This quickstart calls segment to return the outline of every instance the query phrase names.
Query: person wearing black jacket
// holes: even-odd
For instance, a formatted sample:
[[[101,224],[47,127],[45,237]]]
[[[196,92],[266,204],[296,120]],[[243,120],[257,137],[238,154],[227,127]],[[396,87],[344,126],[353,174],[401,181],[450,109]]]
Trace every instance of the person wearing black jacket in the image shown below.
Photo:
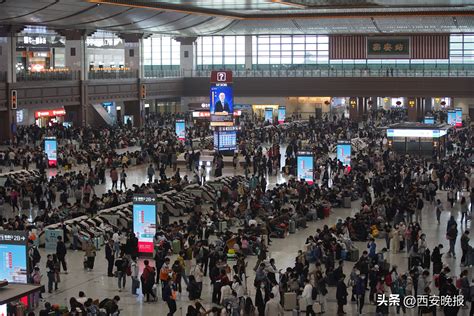
[[[113,240],[111,239],[109,239],[105,247],[105,257],[108,263],[107,272],[108,277],[113,277],[114,257]]]
[[[56,254],[59,261],[61,263],[65,274],[67,274],[67,266],[66,262],[65,257],[67,253],[67,249],[65,244],[63,241],[61,236],[58,236],[57,239]]]
[[[342,315],[346,314],[343,308],[345,307],[343,306],[347,304],[347,297],[348,295],[347,286],[344,281],[345,279],[345,275],[343,274],[337,284],[336,297],[338,306],[337,315]]]
[[[441,272],[442,268],[442,255],[441,250],[443,247],[442,243],[434,248],[432,253],[431,256],[431,260],[433,264],[433,275],[438,274]]]
[[[168,312],[167,316],[173,316],[177,309],[176,303],[170,283],[172,283],[171,282],[170,278],[165,284],[162,291],[162,296],[163,300],[167,303],[169,310],[169,314]]]
[[[48,293],[52,293],[53,284],[55,281],[55,268],[54,264],[53,257],[50,253],[47,257],[47,261],[46,265],[48,281]]]

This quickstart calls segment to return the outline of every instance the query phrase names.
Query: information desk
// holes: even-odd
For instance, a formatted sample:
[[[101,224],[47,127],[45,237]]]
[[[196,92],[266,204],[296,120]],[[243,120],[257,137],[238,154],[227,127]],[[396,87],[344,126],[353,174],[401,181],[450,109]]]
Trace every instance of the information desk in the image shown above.
[[[44,290],[44,285],[24,284],[13,284],[11,283],[7,285],[0,287],[0,305],[7,304],[18,300],[28,295],[40,292]]]
[[[385,129],[388,142],[388,146],[398,153],[404,153],[417,154],[421,156],[425,156],[432,157],[434,154],[440,157],[444,157],[446,153],[446,143],[448,131],[452,126],[445,124],[427,124],[416,122],[406,122],[402,123],[398,123],[383,127]]]

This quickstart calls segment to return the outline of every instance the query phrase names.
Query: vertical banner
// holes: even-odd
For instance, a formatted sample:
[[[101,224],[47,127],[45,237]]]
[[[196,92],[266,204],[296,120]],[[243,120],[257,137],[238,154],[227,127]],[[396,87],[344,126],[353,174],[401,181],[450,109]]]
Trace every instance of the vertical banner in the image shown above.
[[[155,194],[137,194],[133,196],[133,231],[138,239],[138,252],[143,253],[152,254],[154,249],[153,244],[153,238],[156,233],[157,219],[157,199]]]
[[[48,159],[48,166],[51,167],[57,167],[57,142],[56,137],[46,137],[44,141],[44,149]]]
[[[338,141],[337,146],[337,160],[341,161],[344,167],[352,165],[351,164],[351,142],[349,141]]]
[[[181,119],[177,119],[175,123],[175,132],[179,141],[185,141],[186,137],[186,133],[185,120]]]
[[[44,233],[45,235],[45,249],[50,250],[56,250],[57,242],[57,237],[60,236],[63,238],[64,241],[63,230],[61,229],[46,229]]]
[[[279,124],[283,124],[285,122],[286,116],[286,107],[284,106],[279,106],[278,109],[278,122]]]
[[[456,120],[457,116],[456,115],[456,111],[454,110],[448,110],[447,113],[447,123],[450,125],[455,126],[456,124]]]
[[[273,123],[273,108],[265,108],[264,117],[265,121],[268,122]]]
[[[313,184],[314,182],[314,176],[313,169],[314,167],[313,156],[311,152],[298,152],[297,157],[297,178],[300,180],[304,180],[309,184]]]
[[[457,127],[461,127],[463,126],[462,119],[462,108],[457,108],[455,109],[456,117],[456,121],[455,126]]]
[[[349,117],[351,121],[358,122],[359,120],[358,102],[357,98],[353,97],[352,96],[349,100]]]
[[[27,245],[28,241],[28,233],[21,231],[8,231],[0,231],[0,280],[5,280],[11,283],[27,283],[28,269],[27,253],[28,249]]]
[[[212,71],[211,74],[210,101],[210,108],[211,126],[234,126],[233,117],[234,110],[233,101],[232,71]]]

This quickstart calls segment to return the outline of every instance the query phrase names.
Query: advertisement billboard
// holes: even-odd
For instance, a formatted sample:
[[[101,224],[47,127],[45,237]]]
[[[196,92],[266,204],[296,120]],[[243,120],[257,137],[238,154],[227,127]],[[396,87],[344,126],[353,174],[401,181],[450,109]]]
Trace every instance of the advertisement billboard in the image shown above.
[[[48,166],[51,167],[56,167],[57,165],[57,142],[56,137],[49,137],[44,139],[44,149],[48,159]]]
[[[175,123],[175,132],[179,141],[184,141],[186,137],[186,133],[185,120],[181,119],[177,119]]]
[[[434,117],[430,116],[425,116],[424,119],[424,124],[435,124],[435,121]]]
[[[278,109],[278,123],[280,124],[284,123],[284,122],[286,118],[286,107],[284,106],[279,106]]]
[[[273,108],[265,108],[264,117],[265,121],[268,122],[272,123],[273,121]]]
[[[314,183],[314,177],[313,170],[314,166],[313,161],[313,156],[311,153],[307,152],[299,152],[297,156],[297,178],[300,180],[305,180],[307,183],[312,184]]]
[[[157,219],[157,204],[156,195],[150,194],[137,194],[133,196],[133,231],[138,239],[138,251],[141,253],[153,253],[154,248],[153,243],[153,239],[156,233]]]
[[[27,283],[27,273],[28,269],[27,262],[27,251],[28,233],[20,231],[0,231],[0,280],[6,280],[11,283]]]
[[[338,141],[336,152],[337,150],[337,160],[342,162],[343,166],[350,166],[351,164],[351,143],[348,141],[340,141],[339,143]]]
[[[233,151],[236,149],[237,145],[237,131],[235,130],[217,130],[215,131],[214,132],[214,150],[217,151]]]
[[[455,109],[456,117],[456,121],[455,126],[458,127],[462,127],[462,108],[457,108]]]
[[[454,126],[456,125],[456,121],[457,117],[456,112],[455,110],[448,110],[447,113],[447,123]]]
[[[219,83],[217,84],[211,84],[210,93],[210,104],[211,126],[233,126],[233,89],[231,84],[223,83]]]

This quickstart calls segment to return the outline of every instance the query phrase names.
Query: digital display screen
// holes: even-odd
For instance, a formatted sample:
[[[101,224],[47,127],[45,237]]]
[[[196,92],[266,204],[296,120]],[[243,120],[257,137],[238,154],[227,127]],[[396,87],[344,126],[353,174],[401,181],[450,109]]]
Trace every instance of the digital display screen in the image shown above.
[[[157,214],[156,195],[134,195],[133,200],[133,229],[134,233],[138,239],[138,251],[141,253],[153,253],[154,248],[153,243],[153,239],[156,233],[157,219]]]
[[[456,111],[452,110],[449,110],[447,113],[447,124],[455,126],[456,124],[457,118]]]
[[[233,88],[231,84],[221,83],[219,84],[211,84],[210,93],[210,104],[211,126],[233,126]]]
[[[215,131],[214,134],[214,150],[219,151],[232,151],[236,149],[237,143],[237,132],[235,131]]]
[[[27,244],[28,236],[26,232],[12,231],[2,231],[0,234],[0,280],[6,280],[12,283],[27,283]]]
[[[313,166],[313,157],[312,155],[304,154],[298,154],[297,157],[297,176],[299,180],[305,180],[307,183],[312,184],[314,183]]]
[[[342,162],[343,166],[350,166],[351,164],[351,144],[348,142],[341,143],[343,142],[337,144],[337,159]]]
[[[175,125],[175,130],[178,140],[184,141],[186,137],[185,138],[186,134],[185,121],[183,120],[176,120]]]
[[[265,108],[265,113],[264,115],[265,121],[272,123],[273,121],[273,108]]]
[[[284,123],[284,122],[286,118],[286,107],[284,106],[280,106],[278,109],[278,123],[280,124]]]
[[[458,127],[462,127],[462,108],[457,108],[455,109],[456,117],[456,121],[455,126]]]
[[[424,124],[435,124],[435,120],[434,117],[429,116],[425,116],[424,119]]]
[[[432,138],[438,138],[447,134],[446,130],[441,130],[421,129],[387,129],[387,137],[418,137],[425,138],[423,137]]]
[[[57,166],[57,141],[55,137],[49,137],[51,138],[46,138],[44,141],[44,149],[48,159],[48,166],[52,167],[53,166]]]

